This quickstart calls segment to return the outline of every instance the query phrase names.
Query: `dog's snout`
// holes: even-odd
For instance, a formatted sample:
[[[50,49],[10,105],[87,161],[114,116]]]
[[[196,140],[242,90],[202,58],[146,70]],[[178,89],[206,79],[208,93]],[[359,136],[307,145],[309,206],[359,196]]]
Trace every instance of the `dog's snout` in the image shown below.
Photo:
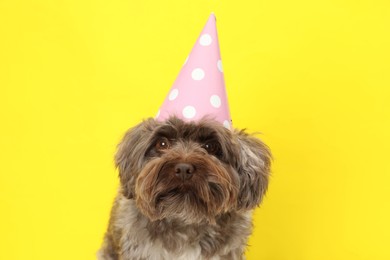
[[[182,179],[183,180],[187,180],[191,178],[195,170],[195,168],[192,164],[184,163],[180,163],[176,164],[176,165],[174,169],[175,173],[175,174],[177,177]]]

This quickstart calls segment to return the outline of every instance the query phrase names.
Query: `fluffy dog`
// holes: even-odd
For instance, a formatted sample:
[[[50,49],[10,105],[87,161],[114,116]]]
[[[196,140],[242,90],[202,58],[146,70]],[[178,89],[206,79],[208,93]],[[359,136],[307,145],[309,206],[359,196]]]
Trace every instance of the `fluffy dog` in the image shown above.
[[[159,122],[153,119],[148,119],[128,131],[119,145],[115,160],[119,173],[121,186],[113,206],[108,228],[103,245],[98,254],[99,259],[111,260],[166,259],[243,259],[246,244],[252,228],[251,220],[252,210],[259,205],[267,189],[271,157],[269,150],[264,143],[242,131],[226,129],[221,123],[205,118],[197,122],[185,122],[175,116],[164,122]]]

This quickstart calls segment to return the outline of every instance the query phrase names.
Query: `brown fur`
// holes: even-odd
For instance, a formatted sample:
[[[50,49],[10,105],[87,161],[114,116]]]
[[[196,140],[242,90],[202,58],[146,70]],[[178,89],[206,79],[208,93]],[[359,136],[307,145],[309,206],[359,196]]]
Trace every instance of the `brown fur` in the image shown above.
[[[99,253],[100,259],[116,259],[120,260],[137,259],[241,259],[246,245],[246,241],[251,232],[251,210],[259,205],[267,189],[271,156],[268,148],[259,140],[241,131],[230,131],[217,122],[206,118],[196,123],[187,123],[177,118],[173,117],[165,122],[158,122],[153,119],[148,119],[128,131],[119,145],[115,159],[119,172],[121,188],[114,204],[105,241]],[[179,177],[177,164],[191,165],[191,169],[188,173],[188,179]]]

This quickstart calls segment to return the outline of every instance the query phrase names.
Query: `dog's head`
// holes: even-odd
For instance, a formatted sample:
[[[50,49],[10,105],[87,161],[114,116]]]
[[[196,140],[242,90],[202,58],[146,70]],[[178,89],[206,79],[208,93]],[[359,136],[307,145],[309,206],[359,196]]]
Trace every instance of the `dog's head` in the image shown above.
[[[202,221],[214,222],[216,217],[226,212],[248,210],[258,206],[267,188],[271,156],[267,147],[259,140],[247,134],[243,131],[230,131],[214,120],[204,119],[198,122],[187,123],[177,118],[173,117],[164,122],[159,122],[153,119],[148,119],[128,131],[119,145],[115,160],[119,171],[123,195],[130,199],[135,199],[137,206],[143,214],[152,220],[170,219],[179,219],[188,223],[198,223]]]

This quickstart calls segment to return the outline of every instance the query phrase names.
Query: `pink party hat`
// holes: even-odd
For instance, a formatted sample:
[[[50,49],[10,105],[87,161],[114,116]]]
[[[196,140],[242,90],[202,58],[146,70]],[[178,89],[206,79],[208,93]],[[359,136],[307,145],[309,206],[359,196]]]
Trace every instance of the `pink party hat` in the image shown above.
[[[212,118],[221,123],[227,128],[231,129],[231,120],[225,86],[219,45],[216,26],[216,19],[214,14],[211,14],[207,22],[195,44],[190,54],[187,58],[180,72],[157,115],[155,120],[162,121],[167,119],[171,116],[175,116],[185,121],[196,121],[204,117]]]

